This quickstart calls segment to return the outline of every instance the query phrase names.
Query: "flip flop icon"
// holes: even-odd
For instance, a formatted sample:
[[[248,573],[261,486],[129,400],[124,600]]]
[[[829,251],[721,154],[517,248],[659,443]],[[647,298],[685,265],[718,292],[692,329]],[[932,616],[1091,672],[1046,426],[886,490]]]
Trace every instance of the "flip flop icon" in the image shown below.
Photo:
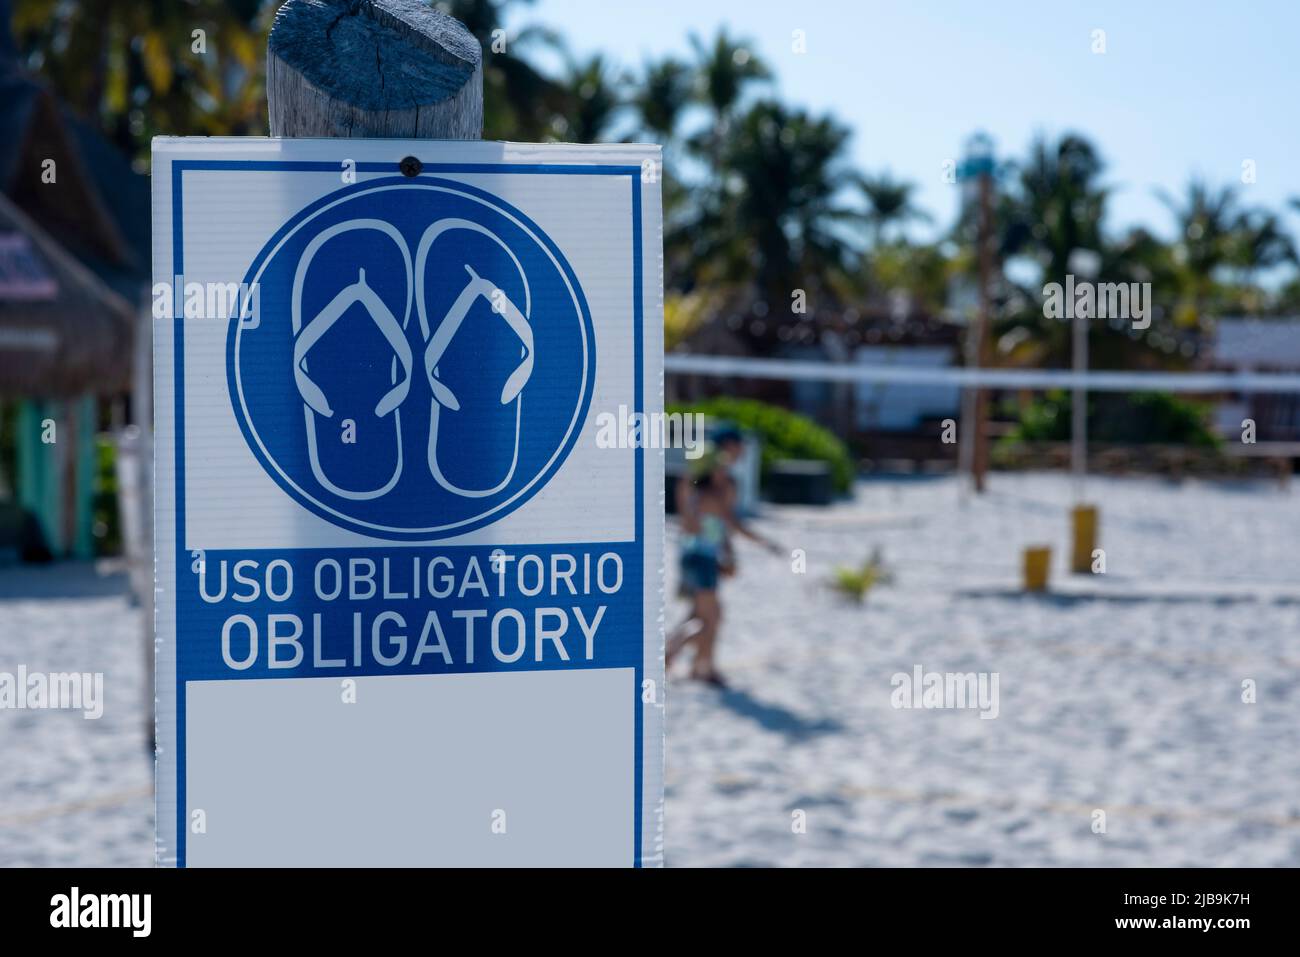
[[[313,473],[320,484],[337,496],[357,501],[381,497],[395,486],[403,470],[400,405],[408,395],[414,359],[404,331],[409,320],[413,290],[410,251],[396,227],[376,219],[354,219],[331,226],[313,239],[304,251],[296,270],[291,301],[294,380],[303,403],[309,457]],[[342,288],[316,315],[304,324],[302,313],[303,291],[309,267],[324,244],[337,236],[374,230],[390,238],[398,248],[405,272],[406,301],[400,322],[380,295],[366,282],[365,269],[358,267],[356,281]],[[394,353],[383,394],[366,396],[357,385],[358,377],[350,377],[335,390],[333,403],[309,371],[309,353],[346,313],[358,305],[374,324]],[[394,462],[391,476],[376,487],[360,487],[355,474],[349,482],[345,476],[349,468],[360,468],[363,474],[391,458]],[[324,439],[317,435],[319,417],[340,423],[352,419],[354,443],[342,443],[337,434]]]
[[[477,498],[493,495],[506,487],[513,477],[518,463],[522,414],[522,391],[530,379],[534,365],[534,337],[528,318],[532,303],[526,276],[516,256],[498,236],[480,225],[464,219],[445,219],[430,226],[418,244],[415,266],[415,296],[420,325],[426,344],[422,365],[432,391],[427,462],[434,480],[443,488],[459,496]],[[499,316],[519,340],[519,361],[508,376],[496,398],[497,416],[489,409],[466,410],[439,368],[451,345],[480,299],[490,304],[491,313],[477,312],[480,323],[486,315]],[[425,273],[430,250],[437,238],[452,230],[469,230],[487,237],[503,249],[518,272],[525,298],[523,311],[505,295],[500,286],[479,275],[468,263],[463,266],[469,278],[437,328],[431,331],[427,311]],[[498,482],[470,487],[450,477],[439,453],[443,445],[451,446],[460,461],[466,457],[465,450],[489,437],[512,429],[514,434],[509,467]]]

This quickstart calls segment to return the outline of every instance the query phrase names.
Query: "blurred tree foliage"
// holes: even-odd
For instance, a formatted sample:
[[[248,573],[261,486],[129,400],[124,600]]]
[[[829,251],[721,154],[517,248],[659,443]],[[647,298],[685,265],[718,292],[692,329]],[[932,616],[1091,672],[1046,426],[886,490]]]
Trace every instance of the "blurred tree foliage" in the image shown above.
[[[22,60],[80,114],[93,122],[127,154],[146,159],[151,137],[162,134],[247,135],[266,133],[266,111],[263,81],[265,42],[272,7],[257,0],[26,0],[16,5],[13,29]]]
[[[1192,179],[1181,196],[1158,193],[1169,210],[1174,239],[1165,242],[1144,226],[1116,235],[1107,226],[1110,192],[1101,155],[1085,136],[1070,132],[1055,140],[1035,138],[1025,159],[1004,163],[994,217],[999,262],[1005,266],[996,283],[994,325],[1000,365],[1067,366],[1070,359],[1070,322],[1044,316],[1042,285],[1052,282],[1064,284],[1068,275],[1097,282],[1150,283],[1150,327],[1140,330],[1124,319],[1096,320],[1089,327],[1091,365],[1095,368],[1186,368],[1195,360],[1201,339],[1212,331],[1214,317],[1224,315],[1279,315],[1288,311],[1286,288],[1270,290],[1258,284],[1262,272],[1296,266],[1296,250],[1276,213],[1241,204],[1237,190]],[[952,235],[966,249],[973,241],[974,209],[967,207]],[[1034,280],[1012,279],[1010,265],[1027,265]],[[1077,259],[1081,252],[1091,258],[1092,274]]]
[[[547,49],[563,50],[562,42],[555,32],[538,25],[511,32],[506,29],[505,16],[510,7],[528,5],[533,0],[449,0],[435,5],[464,24],[480,43],[484,51],[484,138],[524,141],[540,141],[550,138],[557,117],[563,114],[570,98],[560,82],[546,76],[528,60],[529,53]]]
[[[525,141],[650,140],[664,146],[665,286],[670,304],[670,339],[678,342],[730,303],[762,301],[773,324],[802,322],[789,306],[796,289],[818,308],[901,301],[930,314],[958,314],[953,291],[973,287],[975,207],[965,201],[954,225],[931,243],[914,242],[910,227],[929,218],[915,204],[915,185],[886,173],[866,174],[849,163],[850,130],[835,118],[781,102],[772,70],[747,39],[722,28],[711,37],[689,36],[681,54],[652,59],[629,71],[600,55],[575,56],[556,31],[536,24],[518,26],[532,0],[441,0],[438,6],[463,22],[484,48],[485,138]],[[1148,331],[1097,322],[1089,333],[1096,367],[1180,367],[1194,359],[1195,335],[1208,331],[1216,314],[1269,315],[1300,311],[1300,277],[1261,285],[1261,276],[1296,266],[1297,252],[1278,212],[1243,204],[1236,189],[1193,180],[1179,197],[1163,194],[1175,236],[1167,242],[1145,227],[1114,234],[1106,219],[1111,193],[1102,156],[1086,136],[1069,132],[1056,139],[1036,137],[1023,157],[1000,162],[994,209],[997,273],[994,289],[994,331],[999,364],[1048,365],[1069,361],[1069,324],[1043,316],[1042,285],[1069,274],[1081,249],[1095,258],[1099,281],[1151,282],[1155,309]],[[276,0],[22,0],[15,13],[15,36],[26,65],[142,164],[154,134],[251,135],[265,133],[264,56]]]

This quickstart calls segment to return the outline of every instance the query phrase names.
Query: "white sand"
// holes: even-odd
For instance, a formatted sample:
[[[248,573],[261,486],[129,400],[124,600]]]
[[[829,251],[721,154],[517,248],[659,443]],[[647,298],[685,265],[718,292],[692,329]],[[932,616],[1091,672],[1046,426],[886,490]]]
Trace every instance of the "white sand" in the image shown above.
[[[722,665],[735,690],[722,693],[680,680],[669,686],[667,845],[669,865],[1271,865],[1300,863],[1300,571],[1295,560],[1300,521],[1296,499],[1268,485],[1171,484],[1148,480],[1092,482],[1089,496],[1099,504],[1108,578],[1082,584],[1128,594],[1129,601],[956,595],[956,591],[1014,587],[1024,544],[1053,546],[1054,580],[1064,586],[1070,489],[1062,477],[994,475],[991,495],[960,508],[953,480],[866,483],[854,503],[829,510],[773,510],[763,530],[808,554],[808,574],[791,575],[788,562],[746,548],[740,577],[726,587]],[[889,678],[919,664],[929,671],[1000,673],[1000,717],[982,721],[974,711],[894,710]],[[823,587],[832,567],[862,559],[879,544],[897,579],[873,592],[862,608],[846,605]],[[1200,587],[1240,589],[1266,583],[1274,586],[1272,600],[1191,600]],[[1154,601],[1130,600],[1144,590],[1168,593],[1175,584],[1183,594]],[[1243,678],[1257,681],[1258,704],[1240,702]],[[807,834],[791,834],[795,809],[807,813]],[[1093,809],[1106,810],[1106,834],[1091,831]]]
[[[993,476],[991,495],[960,508],[952,479],[864,482],[853,502],[826,509],[768,508],[759,527],[807,556],[807,574],[742,542],[740,576],[726,584],[721,665],[734,687],[725,693],[677,678],[669,684],[667,848],[669,865],[1300,865],[1300,566],[1300,499],[1269,485],[1094,481],[1088,489],[1101,510],[1107,578],[1072,581],[1064,573],[1070,487],[1061,476]],[[109,707],[100,722],[63,712],[0,712],[0,864],[146,865],[152,861],[151,765],[142,738],[142,655],[137,612],[128,606],[120,579],[99,579],[85,566],[0,571],[0,670],[103,670]],[[984,721],[974,711],[894,710],[889,678],[919,664],[928,671],[1000,673],[1000,715]],[[896,581],[877,588],[862,607],[851,606],[824,586],[833,566],[863,559],[880,545]],[[1028,598],[1014,594],[1023,544],[1052,544],[1055,585],[1101,598]],[[1241,703],[1241,680],[1257,682],[1258,704]],[[1106,810],[1106,834],[1091,831],[1093,809]],[[807,834],[791,833],[794,810],[806,811]]]
[[[90,565],[64,564],[40,568],[7,568],[0,570],[0,670],[13,674],[21,663],[31,672],[104,672],[104,713],[98,720],[85,720],[80,712],[52,710],[0,711],[0,866],[151,866],[153,862],[153,761],[146,736],[144,690],[145,660],[139,610],[129,607],[122,575],[99,576]]]

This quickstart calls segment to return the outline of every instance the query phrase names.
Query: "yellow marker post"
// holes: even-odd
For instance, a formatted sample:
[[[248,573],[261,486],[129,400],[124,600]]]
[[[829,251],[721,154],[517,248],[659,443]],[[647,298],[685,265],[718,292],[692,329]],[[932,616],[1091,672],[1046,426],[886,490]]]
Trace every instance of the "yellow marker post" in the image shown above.
[[[1024,590],[1031,592],[1047,591],[1050,576],[1051,550],[1049,546],[1029,546],[1024,549],[1023,558],[1023,568]]]
[[[1094,551],[1097,547],[1099,513],[1095,505],[1078,505],[1072,511],[1072,552],[1071,571],[1077,574],[1091,574]]]

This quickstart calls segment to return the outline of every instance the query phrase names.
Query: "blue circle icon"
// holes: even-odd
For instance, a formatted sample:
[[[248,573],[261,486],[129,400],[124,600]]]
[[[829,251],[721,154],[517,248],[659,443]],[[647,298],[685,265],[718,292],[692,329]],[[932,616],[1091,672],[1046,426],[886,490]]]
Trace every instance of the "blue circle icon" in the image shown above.
[[[275,481],[300,504],[336,525],[370,536],[395,540],[440,540],[491,524],[526,502],[555,474],[574,444],[590,403],[595,371],[594,334],[587,304],[573,271],[553,241],[519,211],[482,189],[428,176],[372,180],[331,193],[294,215],[259,252],[245,279],[259,302],[255,320],[232,318],[227,343],[227,375],[236,418],[255,457]]]

